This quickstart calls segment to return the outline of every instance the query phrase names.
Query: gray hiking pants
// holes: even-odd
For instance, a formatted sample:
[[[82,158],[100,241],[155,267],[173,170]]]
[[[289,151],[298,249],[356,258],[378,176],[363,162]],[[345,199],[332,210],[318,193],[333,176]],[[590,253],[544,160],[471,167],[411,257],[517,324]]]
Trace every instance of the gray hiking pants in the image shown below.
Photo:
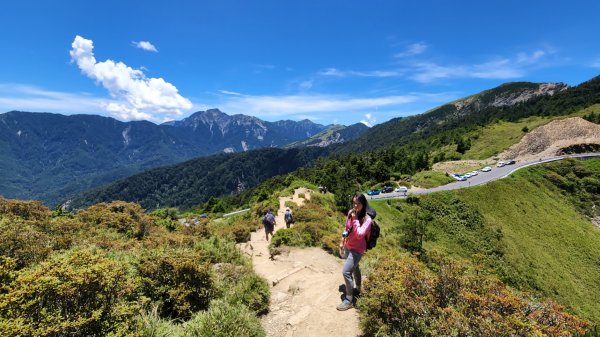
[[[362,254],[346,249],[345,252],[346,261],[343,267],[342,272],[344,278],[346,290],[346,296],[353,296],[353,279],[357,289],[361,288],[361,274],[359,266],[359,263],[362,257]]]

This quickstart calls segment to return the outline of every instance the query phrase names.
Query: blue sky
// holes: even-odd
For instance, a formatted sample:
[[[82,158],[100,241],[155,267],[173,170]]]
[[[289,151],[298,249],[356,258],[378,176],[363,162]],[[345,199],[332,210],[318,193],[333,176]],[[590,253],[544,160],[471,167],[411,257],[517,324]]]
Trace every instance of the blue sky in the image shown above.
[[[0,113],[15,110],[71,114],[80,113],[110,116],[123,121],[145,119],[157,123],[186,117],[197,111],[216,107],[227,113],[252,115],[268,121],[309,119],[320,124],[338,123],[348,125],[361,121],[373,125],[398,117],[421,113],[447,102],[513,81],[558,82],[576,85],[600,74],[600,1],[594,1],[328,1],[241,1],[129,1],[19,0],[0,3],[0,21],[3,25],[0,41]]]

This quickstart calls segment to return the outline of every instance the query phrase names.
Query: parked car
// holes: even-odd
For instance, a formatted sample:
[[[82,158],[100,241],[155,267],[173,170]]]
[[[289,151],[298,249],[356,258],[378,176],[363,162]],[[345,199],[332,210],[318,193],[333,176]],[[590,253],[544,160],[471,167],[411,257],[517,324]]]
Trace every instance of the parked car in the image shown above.
[[[394,191],[393,187],[388,186],[384,186],[381,191],[381,193],[389,193]]]
[[[487,172],[491,171],[491,167],[487,166],[483,168],[479,171],[483,172]]]
[[[478,172],[477,171],[473,171],[469,173],[472,175],[470,176],[477,176],[478,174]]]
[[[376,189],[372,190],[370,190],[366,193],[369,195],[378,195],[380,194],[380,190]]]
[[[452,174],[452,177],[458,181],[466,181],[467,179],[468,178],[464,176],[459,174]]]
[[[405,193],[408,191],[408,188],[404,186],[401,186],[393,190],[396,192]]]
[[[511,165],[515,164],[515,161],[513,160],[509,160],[505,162],[505,165]]]
[[[496,166],[498,167],[502,167],[506,165],[507,164],[503,161],[499,161]]]

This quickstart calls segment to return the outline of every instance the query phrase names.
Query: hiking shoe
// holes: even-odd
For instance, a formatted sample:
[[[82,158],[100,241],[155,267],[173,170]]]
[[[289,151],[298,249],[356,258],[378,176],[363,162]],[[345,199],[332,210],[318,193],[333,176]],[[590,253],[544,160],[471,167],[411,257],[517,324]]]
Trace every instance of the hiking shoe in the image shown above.
[[[335,308],[339,311],[344,311],[349,309],[353,307],[353,304],[348,299],[344,299],[344,301]]]

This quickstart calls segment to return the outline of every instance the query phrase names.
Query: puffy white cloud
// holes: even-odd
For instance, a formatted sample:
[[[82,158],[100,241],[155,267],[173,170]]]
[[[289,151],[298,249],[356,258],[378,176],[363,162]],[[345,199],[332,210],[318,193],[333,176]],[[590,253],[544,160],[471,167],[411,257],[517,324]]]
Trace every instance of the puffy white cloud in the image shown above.
[[[151,43],[148,41],[138,41],[140,42],[132,41],[133,45],[136,47],[147,51],[158,52],[157,48]]]
[[[72,44],[72,49],[70,53],[72,61],[76,63],[84,75],[95,80],[103,86],[116,101],[105,105],[106,110],[118,118],[125,120],[133,120],[146,119],[154,121],[163,120],[171,116],[178,116],[182,115],[181,109],[186,110],[192,108],[192,103],[188,99],[181,96],[175,86],[161,78],[146,78],[142,70],[134,69],[121,62],[116,62],[109,60],[102,62],[97,62],[93,53],[93,42],[80,36],[76,36]]]

